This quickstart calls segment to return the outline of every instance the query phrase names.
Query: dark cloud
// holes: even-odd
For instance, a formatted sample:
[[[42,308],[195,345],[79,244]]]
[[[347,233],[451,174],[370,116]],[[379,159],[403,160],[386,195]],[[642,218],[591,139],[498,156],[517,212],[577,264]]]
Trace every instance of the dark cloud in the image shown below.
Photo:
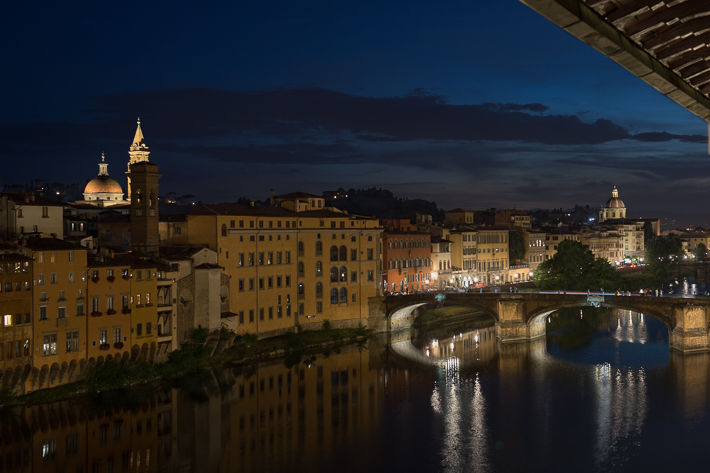
[[[526,111],[542,113],[550,109],[544,105],[535,103],[523,104],[505,103],[507,104],[495,103],[484,103],[482,106],[489,109],[497,111],[507,112],[512,111]]]
[[[633,139],[644,142],[663,142],[670,141],[675,139],[686,142],[702,143],[707,141],[707,137],[700,135],[678,135],[665,132],[646,132],[644,133],[640,133],[633,135]]]

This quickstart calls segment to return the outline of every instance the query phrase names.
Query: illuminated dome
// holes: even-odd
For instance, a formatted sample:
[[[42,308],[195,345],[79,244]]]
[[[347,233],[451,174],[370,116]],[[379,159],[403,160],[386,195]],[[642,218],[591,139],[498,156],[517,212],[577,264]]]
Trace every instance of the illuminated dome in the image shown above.
[[[109,177],[107,170],[108,165],[105,161],[105,158],[102,153],[102,160],[99,164],[99,172],[98,176],[90,181],[86,186],[84,192],[84,203],[90,203],[99,202],[103,205],[112,205],[125,202],[123,198],[124,193],[120,184],[115,180]]]
[[[599,214],[599,222],[603,222],[607,220],[620,219],[626,219],[626,207],[624,202],[619,198],[619,194],[615,185],[612,192],[612,197],[601,207]]]
[[[90,181],[86,186],[84,192],[85,194],[106,193],[118,193],[123,194],[123,190],[121,186],[117,181],[113,179],[108,176],[98,176]]]
[[[615,186],[612,192],[612,198],[609,199],[606,203],[604,207],[607,208],[625,208],[625,204],[624,203],[618,196],[618,191],[616,187]]]

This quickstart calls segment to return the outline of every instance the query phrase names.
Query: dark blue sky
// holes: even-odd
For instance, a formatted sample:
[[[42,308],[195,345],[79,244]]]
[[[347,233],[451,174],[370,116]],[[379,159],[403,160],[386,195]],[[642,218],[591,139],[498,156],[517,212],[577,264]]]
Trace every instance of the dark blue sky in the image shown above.
[[[24,183],[33,178],[70,183],[94,177],[103,150],[112,176],[122,182],[136,118],[140,116],[152,160],[162,166],[161,192],[191,193],[205,201],[230,201],[242,196],[265,198],[272,186],[279,194],[298,190],[315,193],[339,187],[387,187],[397,195],[434,200],[443,208],[546,207],[602,203],[616,184],[630,211],[705,212],[693,203],[705,198],[708,184],[707,124],[515,0],[461,2],[270,2],[194,5],[126,2],[109,6],[97,1],[79,8],[57,3],[15,4],[5,8],[0,24],[3,47],[3,103],[0,121],[2,183]]]

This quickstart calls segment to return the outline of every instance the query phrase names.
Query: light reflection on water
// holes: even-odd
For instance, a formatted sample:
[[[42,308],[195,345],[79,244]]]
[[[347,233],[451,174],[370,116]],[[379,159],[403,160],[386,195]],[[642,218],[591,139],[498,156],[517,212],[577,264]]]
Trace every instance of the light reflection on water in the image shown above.
[[[419,472],[573,471],[580,472],[686,470],[705,464],[703,455],[710,432],[708,401],[710,354],[683,355],[669,352],[666,329],[659,321],[639,314],[590,312],[585,309],[583,318],[574,310],[572,327],[553,313],[548,324],[548,337],[521,344],[499,344],[493,326],[430,335],[395,334],[371,339],[365,351],[353,346],[290,367],[279,361],[264,362],[254,369],[228,368],[209,374],[203,382],[121,403],[64,402],[0,413],[0,460],[2,471],[69,472],[169,471],[194,472],[266,471],[281,472]]]

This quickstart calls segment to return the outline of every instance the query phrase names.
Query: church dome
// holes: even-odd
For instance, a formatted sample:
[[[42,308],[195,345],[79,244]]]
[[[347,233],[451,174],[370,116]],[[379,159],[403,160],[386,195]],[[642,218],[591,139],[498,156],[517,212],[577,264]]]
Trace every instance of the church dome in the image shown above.
[[[604,207],[607,208],[611,209],[618,208],[625,208],[625,204],[624,203],[618,196],[618,191],[615,186],[612,192],[612,196],[606,203]]]
[[[121,185],[115,180],[106,175],[99,175],[87,184],[84,191],[85,194],[106,193],[117,194],[124,194]]]

